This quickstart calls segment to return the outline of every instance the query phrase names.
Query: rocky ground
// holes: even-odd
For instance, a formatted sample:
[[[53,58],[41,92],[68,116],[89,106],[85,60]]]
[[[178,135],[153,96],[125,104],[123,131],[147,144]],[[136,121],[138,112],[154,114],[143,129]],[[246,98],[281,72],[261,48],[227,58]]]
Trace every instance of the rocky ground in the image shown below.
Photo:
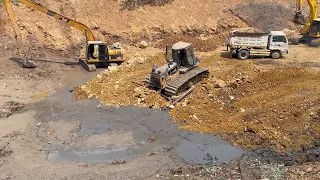
[[[258,58],[245,61],[227,58],[224,45],[229,29],[248,26],[261,30],[285,30],[292,44],[300,37],[297,31],[299,27],[291,22],[295,1],[250,1],[172,0],[142,1],[138,0],[106,1],[55,1],[39,0],[39,2],[53,10],[85,23],[92,29],[97,39],[105,40],[109,43],[120,41],[126,50],[127,57],[126,62],[117,67],[100,68],[97,72],[89,73],[77,65],[77,59],[84,51],[85,39],[80,32],[21,4],[14,5],[26,50],[27,56],[36,67],[23,68],[16,58],[16,45],[12,28],[4,8],[0,5],[0,49],[2,53],[0,67],[0,179],[185,179],[320,179],[319,148],[320,131],[319,120],[319,66],[320,58],[317,48],[306,45],[293,45],[284,59],[276,60]],[[155,91],[145,88],[143,82],[150,72],[152,65],[165,63],[164,50],[166,45],[171,45],[179,40],[193,43],[201,60],[201,66],[209,68],[210,76],[197,85],[193,93],[173,108],[168,110],[169,103]],[[317,40],[310,45],[318,46]]]

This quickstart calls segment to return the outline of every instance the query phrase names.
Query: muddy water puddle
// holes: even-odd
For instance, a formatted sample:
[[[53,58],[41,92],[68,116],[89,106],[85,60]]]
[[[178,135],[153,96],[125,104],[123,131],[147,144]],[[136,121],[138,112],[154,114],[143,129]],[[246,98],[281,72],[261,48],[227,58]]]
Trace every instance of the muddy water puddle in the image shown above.
[[[172,118],[167,111],[130,106],[117,108],[113,107],[101,107],[96,99],[80,101],[73,100],[73,93],[67,90],[57,93],[43,100],[28,106],[27,110],[33,110],[37,111],[35,116],[37,128],[42,130],[37,132],[37,138],[41,139],[45,145],[48,153],[47,160],[55,162],[81,162],[94,163],[111,162],[115,160],[123,160],[140,156],[145,156],[153,153],[159,155],[173,155],[188,163],[205,164],[212,162],[216,164],[227,162],[242,155],[243,151],[225,142],[219,137],[214,135],[183,131],[178,128],[178,124],[174,123]]]
[[[176,153],[188,163],[193,164],[203,164],[216,165],[230,162],[232,159],[240,157],[243,155],[244,151],[229,144],[220,144],[212,146],[202,145],[204,144],[199,144],[183,140],[181,144],[178,145],[176,149]]]
[[[126,159],[130,158],[130,156],[127,151],[127,149],[123,148],[112,150],[104,149],[102,148],[96,149],[93,151],[77,151],[68,149],[60,148],[60,149],[53,151],[50,152],[47,157],[48,160],[54,162],[68,162],[72,163],[76,162],[97,163],[107,162],[119,159]]]

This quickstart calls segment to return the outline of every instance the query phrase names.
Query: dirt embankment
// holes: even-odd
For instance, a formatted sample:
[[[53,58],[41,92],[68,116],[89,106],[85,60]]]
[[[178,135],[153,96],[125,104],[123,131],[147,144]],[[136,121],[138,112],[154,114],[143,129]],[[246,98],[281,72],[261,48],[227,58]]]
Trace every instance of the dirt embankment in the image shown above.
[[[97,40],[103,40],[109,43],[118,42],[133,45],[143,40],[149,42],[166,39],[182,35],[188,37],[205,37],[218,35],[236,27],[244,27],[248,25],[255,25],[259,27],[271,25],[277,29],[288,26],[288,22],[292,19],[289,7],[294,5],[294,1],[289,3],[285,0],[277,3],[264,1],[263,3],[247,1],[241,2],[235,1],[217,2],[206,0],[199,2],[195,0],[188,1],[180,0],[165,0],[151,1],[129,0],[115,1],[111,0],[85,1],[80,2],[67,0],[63,2],[40,0],[41,4],[56,12],[63,14],[84,24],[91,28]],[[85,37],[77,30],[42,13],[29,8],[22,4],[13,5],[16,14],[26,48],[31,53],[39,53],[39,48],[44,48],[47,50],[58,50],[57,53],[73,58],[79,56],[80,49],[85,46]],[[4,7],[0,7],[4,11],[1,11],[1,21],[7,36],[13,41],[13,37],[14,33],[6,13]],[[210,43],[222,45],[214,42],[222,37],[216,37]],[[277,18],[270,17],[274,14],[278,15]],[[263,13],[255,9],[260,9],[264,9]],[[247,2],[251,4],[243,4]],[[33,51],[37,48],[37,52]],[[290,5],[283,5],[287,3]]]
[[[227,10],[232,14],[238,17],[245,22],[251,27],[266,31],[279,31],[285,29],[292,29],[296,30],[297,29],[292,22],[295,8],[294,9],[294,4],[286,4],[274,3],[263,2],[259,3],[246,3],[233,7]]]

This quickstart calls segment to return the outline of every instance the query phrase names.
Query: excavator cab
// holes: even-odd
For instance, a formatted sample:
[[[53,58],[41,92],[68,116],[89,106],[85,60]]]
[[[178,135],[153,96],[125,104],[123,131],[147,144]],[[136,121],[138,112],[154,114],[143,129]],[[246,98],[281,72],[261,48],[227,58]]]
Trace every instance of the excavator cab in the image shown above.
[[[310,28],[310,30],[309,35],[313,37],[320,37],[320,18],[316,18],[318,19],[314,19]]]
[[[108,47],[104,42],[100,41],[96,41],[94,36],[90,28],[83,24],[57,13],[52,11],[37,3],[32,0],[19,0],[19,2],[24,4],[37,10],[42,12],[71,26],[79,30],[85,34],[87,41],[86,54],[86,58],[79,60],[80,64],[88,71],[96,71],[96,64],[100,66],[108,65],[112,63],[120,63],[124,61],[124,50],[120,46]],[[11,7],[11,0],[2,0],[5,6],[8,14],[12,23],[16,34],[16,38],[19,44],[19,53],[20,55],[24,54],[25,50],[23,45],[21,36],[20,29],[16,21],[14,13]]]
[[[318,12],[319,12],[317,0],[306,0],[309,6],[310,11],[309,13],[309,17],[307,18],[304,17],[302,12],[303,2],[305,0],[297,0],[297,8],[294,17],[294,22],[295,22],[299,24],[304,25],[300,30],[300,32],[302,35],[306,35],[312,37],[319,38],[320,36],[320,18]],[[304,38],[301,38],[300,41],[304,41]]]
[[[106,44],[101,41],[88,41],[87,50],[87,58],[89,63],[94,62],[98,60],[106,60],[107,56],[107,49]]]

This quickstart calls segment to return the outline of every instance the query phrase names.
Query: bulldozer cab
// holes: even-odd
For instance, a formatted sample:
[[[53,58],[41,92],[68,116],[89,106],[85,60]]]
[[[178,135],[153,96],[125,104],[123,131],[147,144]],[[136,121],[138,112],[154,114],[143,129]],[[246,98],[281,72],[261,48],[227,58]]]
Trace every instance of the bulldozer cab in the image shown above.
[[[189,69],[195,66],[199,63],[199,60],[196,56],[195,58],[194,49],[191,43],[179,42],[172,46],[168,46],[166,49],[166,56],[168,63],[173,62],[177,63],[178,69],[184,68]]]

